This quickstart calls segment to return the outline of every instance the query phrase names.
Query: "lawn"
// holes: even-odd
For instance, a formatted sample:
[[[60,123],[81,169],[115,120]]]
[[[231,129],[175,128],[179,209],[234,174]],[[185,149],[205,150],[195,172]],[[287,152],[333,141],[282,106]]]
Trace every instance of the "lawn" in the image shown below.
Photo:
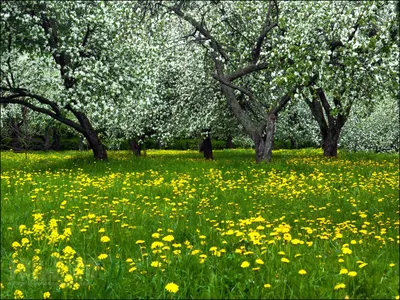
[[[399,299],[399,160],[397,154],[340,153],[338,159],[323,159],[321,150],[274,150],[272,163],[265,165],[256,165],[253,150],[228,150],[214,151],[215,161],[205,161],[199,152],[148,150],[146,156],[137,158],[127,151],[110,152],[108,162],[93,161],[91,152],[31,153],[27,155],[1,152],[1,298],[55,299],[196,298],[316,298],[329,299],[360,298]]]

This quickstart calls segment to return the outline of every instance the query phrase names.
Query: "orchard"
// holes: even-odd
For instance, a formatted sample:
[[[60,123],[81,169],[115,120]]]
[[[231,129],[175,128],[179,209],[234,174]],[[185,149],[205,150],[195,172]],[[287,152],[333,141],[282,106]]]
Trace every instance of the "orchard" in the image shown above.
[[[0,103],[1,121],[1,298],[89,299],[114,298],[398,298],[399,238],[398,204],[399,98],[400,5],[395,1],[177,1],[42,1],[3,1],[0,7],[1,61]]]

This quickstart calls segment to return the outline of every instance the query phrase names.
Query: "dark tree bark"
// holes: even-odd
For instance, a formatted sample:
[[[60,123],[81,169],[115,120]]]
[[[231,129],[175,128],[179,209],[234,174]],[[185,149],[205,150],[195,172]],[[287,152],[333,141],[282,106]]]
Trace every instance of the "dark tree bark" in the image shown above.
[[[212,160],[213,158],[212,145],[211,141],[210,136],[207,136],[203,141],[200,147],[200,152],[203,152],[204,156],[204,158],[208,160]]]
[[[12,150],[15,151],[20,151],[22,150],[22,146],[20,140],[20,138],[22,135],[20,127],[22,126],[23,122],[23,120],[19,121],[19,122],[14,118],[10,118],[9,123],[9,124],[11,131],[11,143],[10,145]]]
[[[52,128],[49,126],[48,125],[45,129],[44,135],[43,148],[44,150],[48,150],[51,149],[52,144],[51,141]]]
[[[305,100],[311,111],[313,116],[318,123],[320,129],[322,146],[325,157],[337,157],[338,143],[341,131],[346,121],[350,111],[351,105],[343,109],[340,104],[340,102],[337,98],[333,98],[333,102],[338,111],[336,115],[332,115],[332,109],[327,99],[324,91],[320,88],[316,90],[309,88],[312,95],[312,100]]]
[[[73,111],[74,114],[82,127],[82,133],[85,137],[87,140],[89,145],[93,152],[94,156],[95,159],[100,160],[107,160],[108,158],[105,146],[103,144],[99,138],[97,133],[92,126],[86,114],[79,112]]]
[[[53,141],[51,145],[51,149],[56,150],[56,151],[60,149],[61,143],[60,137],[56,129],[53,129]]]
[[[133,154],[137,157],[141,156],[141,152],[142,148],[141,146],[136,139],[131,139],[129,140],[128,141],[128,142],[132,150]]]
[[[226,148],[228,149],[232,149],[233,148],[232,135],[229,134],[227,138],[226,144]]]

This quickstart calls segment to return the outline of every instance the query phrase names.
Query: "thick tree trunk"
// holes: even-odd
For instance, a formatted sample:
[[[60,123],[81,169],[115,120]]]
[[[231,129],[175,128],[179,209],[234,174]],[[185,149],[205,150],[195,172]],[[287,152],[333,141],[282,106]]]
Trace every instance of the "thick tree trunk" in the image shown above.
[[[255,144],[256,160],[257,163],[266,162],[270,162],[272,155],[272,151],[274,144],[275,129],[276,119],[276,115],[273,113],[269,113],[267,117],[267,125],[264,131],[260,133],[255,133],[253,139]]]
[[[212,145],[211,140],[209,136],[207,136],[203,141],[200,147],[200,152],[203,152],[204,156],[204,158],[208,160],[212,160],[213,158]]]
[[[44,142],[43,146],[44,150],[49,150],[51,147],[51,129],[48,125],[45,129],[44,136]]]
[[[226,144],[226,148],[228,149],[232,149],[233,148],[232,135],[229,134],[227,138]]]
[[[100,160],[106,160],[108,159],[107,152],[105,147],[99,138],[98,135],[92,126],[89,120],[85,114],[83,113],[78,112],[74,111],[74,114],[77,118],[80,124],[83,128],[83,132],[82,133],[85,137],[89,145],[93,152],[94,156],[95,159]]]
[[[58,134],[56,129],[53,129],[53,142],[51,146],[52,149],[56,151],[60,150],[61,146],[61,140],[59,134]]]
[[[132,150],[133,154],[137,157],[141,156],[141,146],[136,140],[132,139],[131,138],[128,142]]]
[[[328,130],[322,137],[323,148],[325,157],[337,157],[338,143],[340,133],[340,129],[338,128],[328,128]]]

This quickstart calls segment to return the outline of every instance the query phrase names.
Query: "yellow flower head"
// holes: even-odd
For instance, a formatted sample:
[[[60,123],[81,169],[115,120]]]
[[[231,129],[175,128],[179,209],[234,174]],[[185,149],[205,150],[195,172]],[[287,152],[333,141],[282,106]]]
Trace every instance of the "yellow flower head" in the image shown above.
[[[301,271],[300,269],[298,273],[301,275],[305,275],[308,273],[303,269],[301,269]]]
[[[348,276],[353,277],[355,277],[357,274],[358,273],[354,271],[350,271],[349,273],[348,271]]]
[[[110,238],[107,236],[102,236],[100,240],[101,242],[106,243],[110,241]]]
[[[174,239],[173,235],[168,235],[162,238],[163,241],[170,242],[174,240]]]
[[[271,284],[264,284],[264,288],[271,288]]]
[[[336,284],[334,288],[336,290],[343,289],[347,286],[343,283],[339,283],[337,284]]]
[[[43,295],[43,299],[51,299],[51,295],[50,292],[45,292]]]
[[[281,259],[281,262],[285,263],[289,263],[290,262],[289,259],[288,259],[284,257]]]
[[[179,286],[176,284],[172,282],[170,283],[168,283],[165,287],[166,290],[171,293],[177,293],[179,289]]]
[[[106,254],[100,254],[98,257],[99,260],[103,260],[107,258],[109,256]]]
[[[15,290],[14,293],[14,299],[23,299],[24,297],[24,296],[23,292],[19,290]]]
[[[344,274],[348,274],[348,270],[345,268],[343,268],[341,269],[339,274],[343,275]]]
[[[256,261],[256,263],[261,265],[264,264],[264,261],[260,259],[256,259],[255,263]]]

